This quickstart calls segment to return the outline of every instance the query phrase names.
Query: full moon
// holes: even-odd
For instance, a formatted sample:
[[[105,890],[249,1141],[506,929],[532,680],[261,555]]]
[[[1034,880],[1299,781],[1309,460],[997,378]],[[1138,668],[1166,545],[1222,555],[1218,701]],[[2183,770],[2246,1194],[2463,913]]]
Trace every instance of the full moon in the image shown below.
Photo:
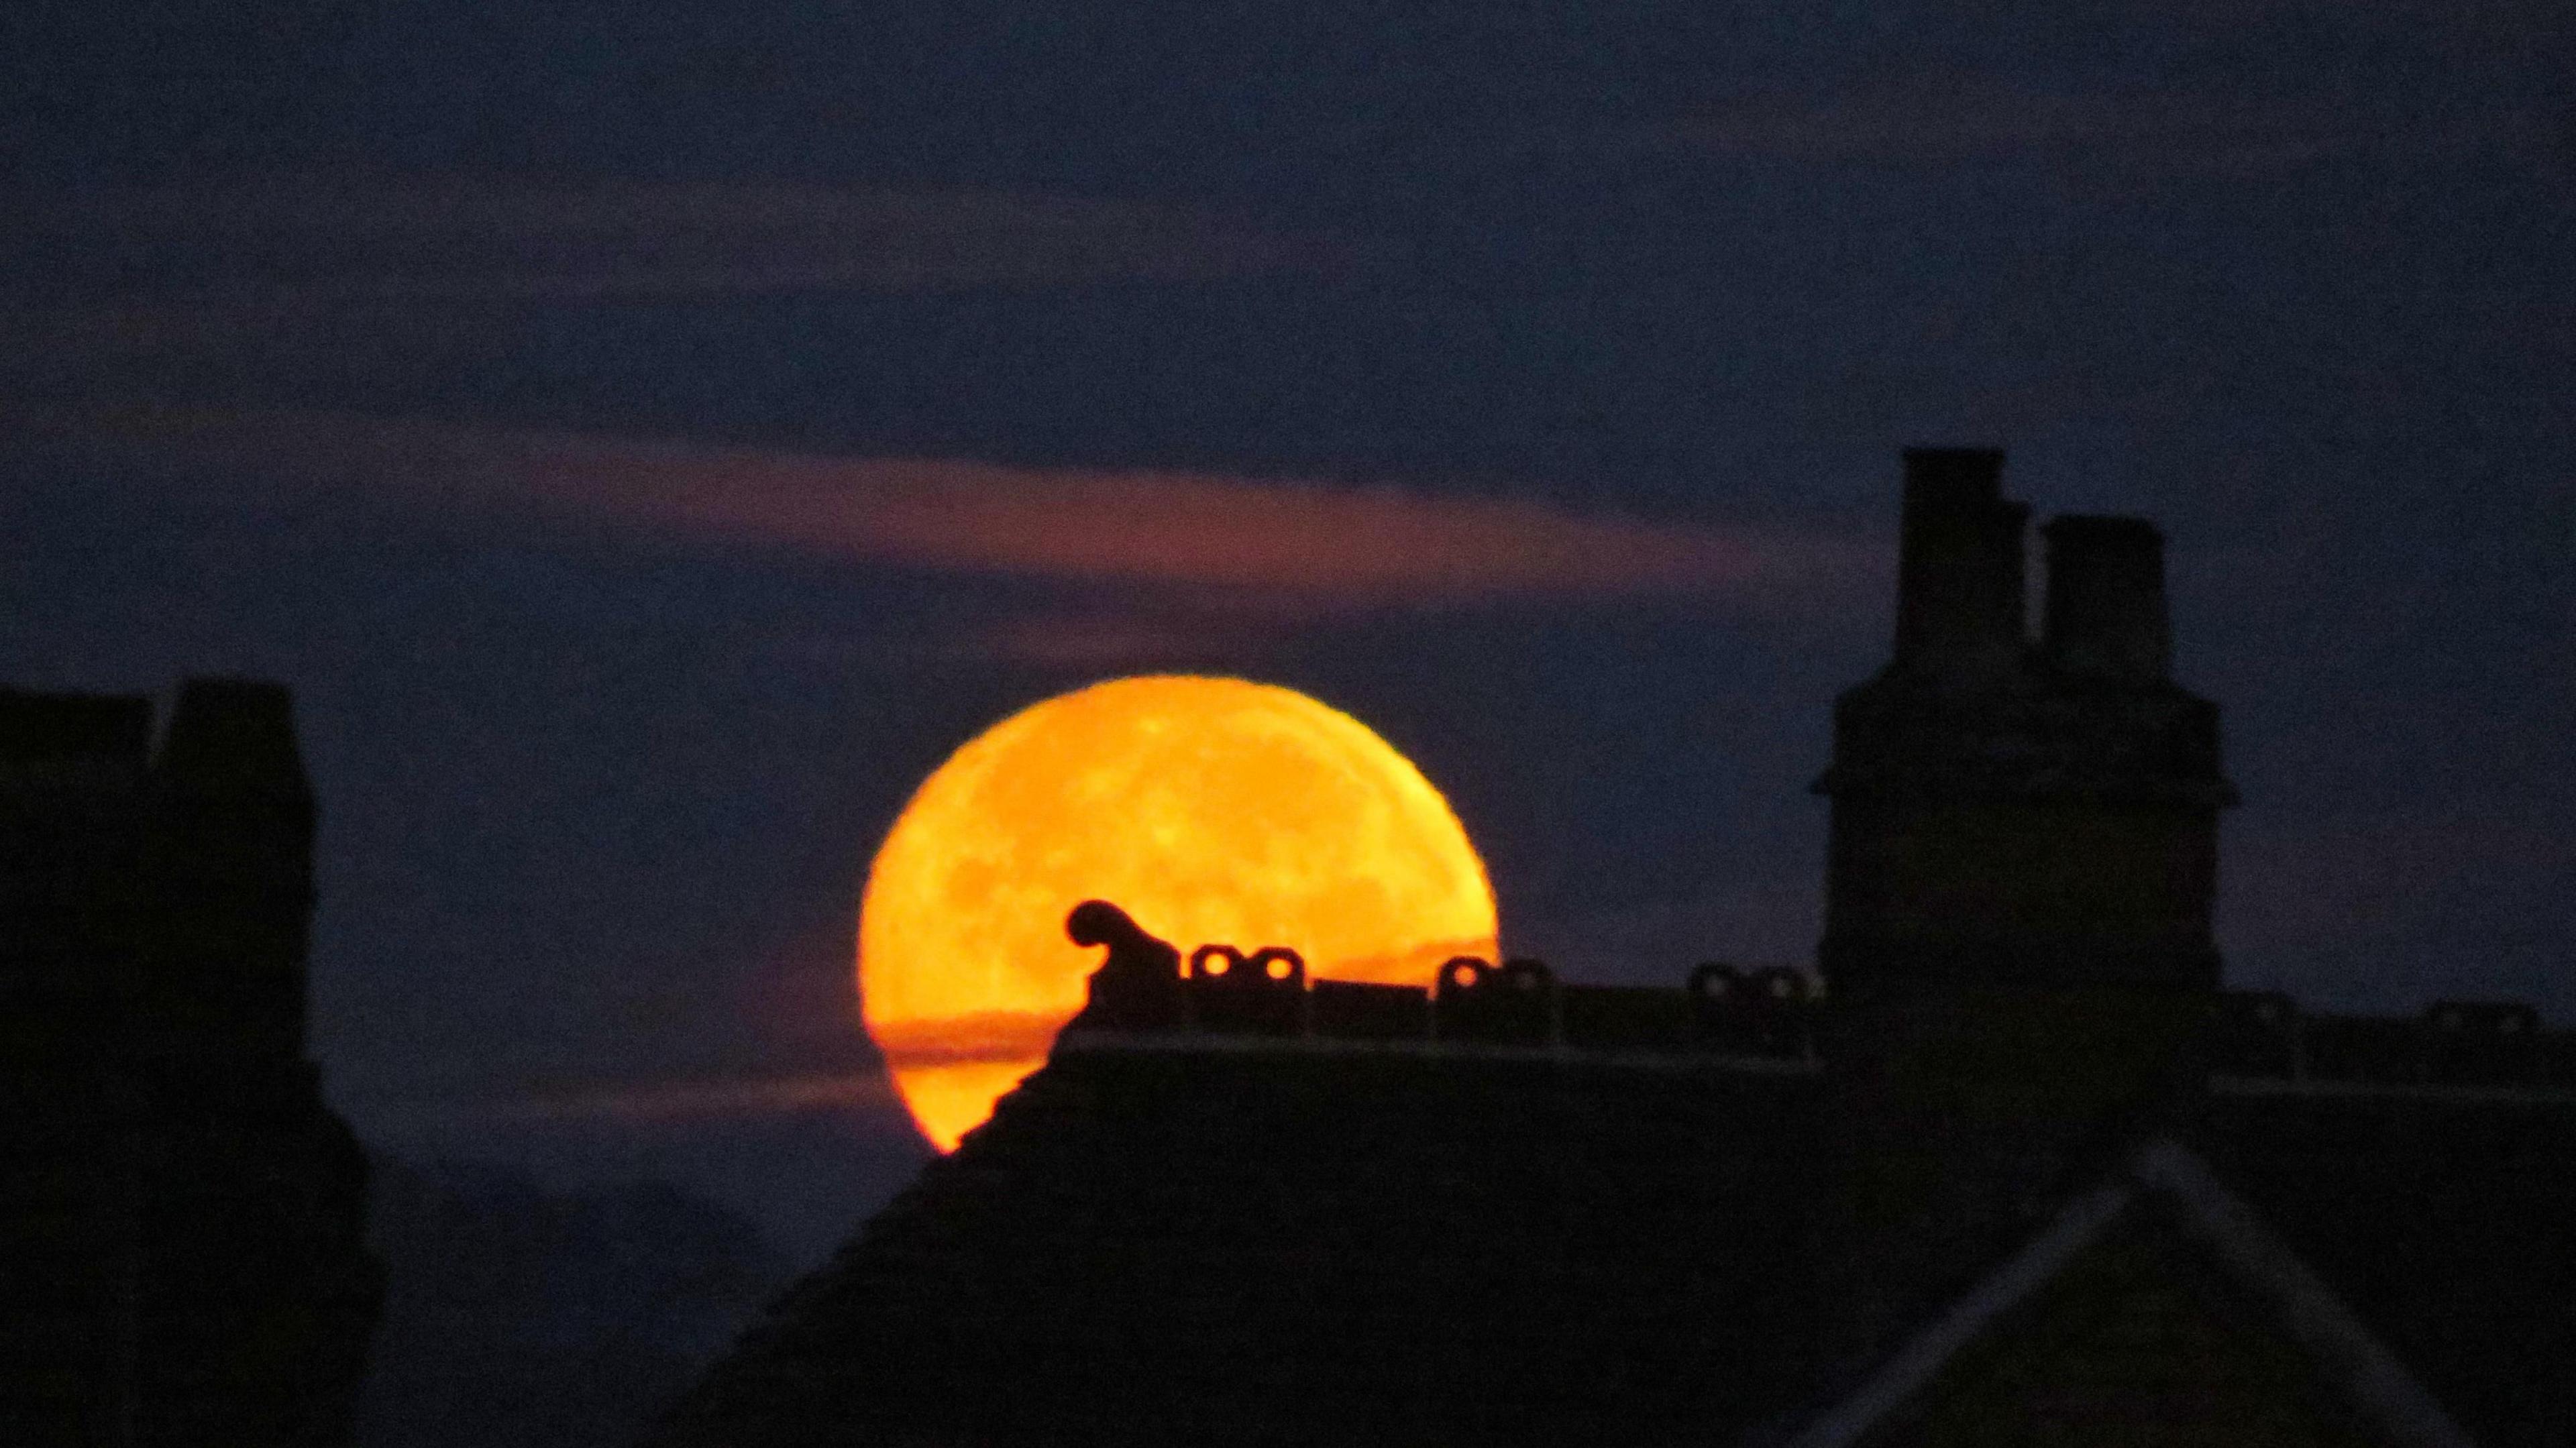
[[[857,968],[863,1018],[920,1130],[943,1153],[988,1117],[996,1100],[1042,1063],[1058,1029],[1080,1009],[1097,954],[1066,939],[1064,917],[1081,900],[1105,898],[1185,953],[1201,943],[1294,946],[1317,977],[1428,986],[1445,958],[1496,953],[1496,907],[1483,864],[1444,798],[1408,760],[1356,719],[1293,690],[1226,677],[1151,676],[1113,680],[1045,700],[1003,720],[956,751],[920,786],[875,856],[862,897]]]

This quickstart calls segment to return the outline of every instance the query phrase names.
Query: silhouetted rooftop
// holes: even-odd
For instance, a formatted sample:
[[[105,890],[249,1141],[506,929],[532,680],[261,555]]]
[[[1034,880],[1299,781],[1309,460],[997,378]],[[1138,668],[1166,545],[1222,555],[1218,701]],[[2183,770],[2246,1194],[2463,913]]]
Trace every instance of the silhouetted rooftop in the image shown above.
[[[898,1442],[1667,1442],[1791,1428],[1867,1374],[1920,1315],[1899,1311],[1855,1348],[1837,1286],[1845,1234],[1866,1229],[1846,1195],[1846,1100],[1810,1052],[1820,1005],[1735,1002],[1769,1020],[1771,1045],[1748,1047],[1749,1022],[1680,990],[1601,993],[1651,1022],[1650,996],[1687,1023],[1680,1037],[1644,1029],[1575,1041],[1561,1030],[1522,1042],[1434,1034],[1435,998],[1418,991],[1409,1033],[1326,1025],[1321,983],[1302,1029],[1071,1030],[1041,1071],[746,1339],[654,1443],[740,1447]],[[2269,996],[2237,996],[2224,1010],[2256,1024],[2177,1130],[2486,1443],[2544,1445],[2575,1424],[2576,1262],[2563,1224],[2576,1215],[2576,1057],[2568,1032],[2546,1032],[2481,1055],[2440,1018],[2380,1023],[2382,1053],[2333,1078],[2253,1047],[2293,1029]],[[1951,1300],[2088,1185],[2116,1144],[2032,1135],[2016,1175],[2046,1188],[1985,1218],[1953,1274],[1915,1285],[1909,1303]],[[1559,1019],[1581,1019],[1590,991],[1549,989]],[[1968,1131],[1940,1151],[1993,1150]],[[2329,1036],[2350,1017],[2296,1025]],[[1389,1017],[1395,993],[1368,990]]]

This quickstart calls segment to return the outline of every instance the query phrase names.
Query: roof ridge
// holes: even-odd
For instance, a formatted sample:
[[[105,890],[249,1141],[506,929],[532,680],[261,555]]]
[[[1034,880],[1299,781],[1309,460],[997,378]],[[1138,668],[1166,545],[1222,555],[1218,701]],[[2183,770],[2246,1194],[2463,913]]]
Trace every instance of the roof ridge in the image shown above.
[[[2174,1204],[2185,1227],[2227,1271],[2268,1305],[2295,1341],[2396,1448],[2475,1448],[2475,1440],[2456,1423],[2395,1353],[2377,1339],[2332,1289],[2194,1151],[2167,1135],[2140,1145],[2109,1177],[2072,1197],[2038,1234],[1905,1341],[1853,1389],[1793,1430],[1784,1448],[1851,1448],[1936,1378],[1957,1354],[2064,1269],[2147,1192]]]
[[[1959,1350],[1977,1339],[1993,1322],[2051,1279],[2128,1208],[2135,1196],[2135,1185],[2116,1176],[2074,1197],[2040,1233],[1904,1343],[1850,1393],[1824,1410],[1788,1440],[1787,1448],[1848,1448],[1935,1378]]]
[[[2181,1207],[2183,1220],[2240,1280],[2266,1298],[2292,1336],[2384,1430],[2392,1442],[2407,1448],[2474,1448],[2474,1439],[2458,1425],[2397,1355],[2377,1338],[2315,1271],[2272,1231],[2255,1208],[2227,1188],[2201,1156],[2167,1136],[2144,1144],[2130,1160],[2129,1176]]]

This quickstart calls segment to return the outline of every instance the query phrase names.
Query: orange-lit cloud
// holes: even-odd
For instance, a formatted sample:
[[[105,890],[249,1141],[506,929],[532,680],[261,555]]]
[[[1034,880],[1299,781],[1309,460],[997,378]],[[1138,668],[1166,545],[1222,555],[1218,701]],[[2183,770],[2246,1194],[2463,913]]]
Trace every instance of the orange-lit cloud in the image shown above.
[[[167,409],[88,409],[16,418],[60,441],[290,487],[351,492],[415,507],[531,509],[568,520],[609,523],[685,542],[757,545],[852,561],[1068,581],[1155,585],[1190,598],[1198,610],[1292,616],[1339,609],[1636,596],[1703,599],[1762,609],[1844,599],[1882,563],[1874,551],[1836,539],[1775,530],[1725,529],[1570,510],[1550,502],[1141,469],[1041,468],[942,458],[842,457],[559,432],[519,431],[329,415]]]
[[[1009,1011],[992,1011],[899,1022],[876,1022],[868,1033],[893,1068],[1019,1061],[1046,1056],[1063,1021],[1060,1013]]]
[[[405,1131],[601,1122],[654,1123],[764,1116],[865,1107],[900,1110],[887,1071],[872,1069],[646,1081],[606,1081],[476,1097],[360,1101],[350,1104],[351,1113],[372,1129]],[[948,1019],[914,1028],[881,1028],[873,1033],[892,1067],[1022,1061],[1047,1054],[1060,1021],[1049,1015],[997,1012]]]
[[[604,1083],[517,1095],[451,1099],[363,1101],[350,1104],[350,1113],[372,1130],[404,1131],[605,1121],[643,1123],[774,1115],[867,1106],[892,1106],[893,1087],[881,1070],[724,1079]]]

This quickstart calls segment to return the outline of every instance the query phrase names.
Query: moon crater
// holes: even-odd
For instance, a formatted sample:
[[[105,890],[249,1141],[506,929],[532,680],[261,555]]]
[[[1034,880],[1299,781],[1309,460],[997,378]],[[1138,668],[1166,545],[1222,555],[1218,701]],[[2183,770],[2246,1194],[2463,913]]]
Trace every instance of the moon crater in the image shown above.
[[[1232,678],[1169,675],[1117,679],[1045,700],[1005,719],[960,748],[919,787],[873,860],[862,899],[857,961],[863,1018],[921,1132],[943,1152],[989,1115],[993,1102],[1042,1062],[1057,1030],[1079,1009],[1096,952],[1072,944],[1062,930],[1068,909],[1085,899],[1109,899],[1185,954],[1202,943],[1294,947],[1319,978],[1427,985],[1452,954],[1495,955],[1496,907],[1483,864],[1447,802],[1412,763],[1354,718],[1293,690]]]

